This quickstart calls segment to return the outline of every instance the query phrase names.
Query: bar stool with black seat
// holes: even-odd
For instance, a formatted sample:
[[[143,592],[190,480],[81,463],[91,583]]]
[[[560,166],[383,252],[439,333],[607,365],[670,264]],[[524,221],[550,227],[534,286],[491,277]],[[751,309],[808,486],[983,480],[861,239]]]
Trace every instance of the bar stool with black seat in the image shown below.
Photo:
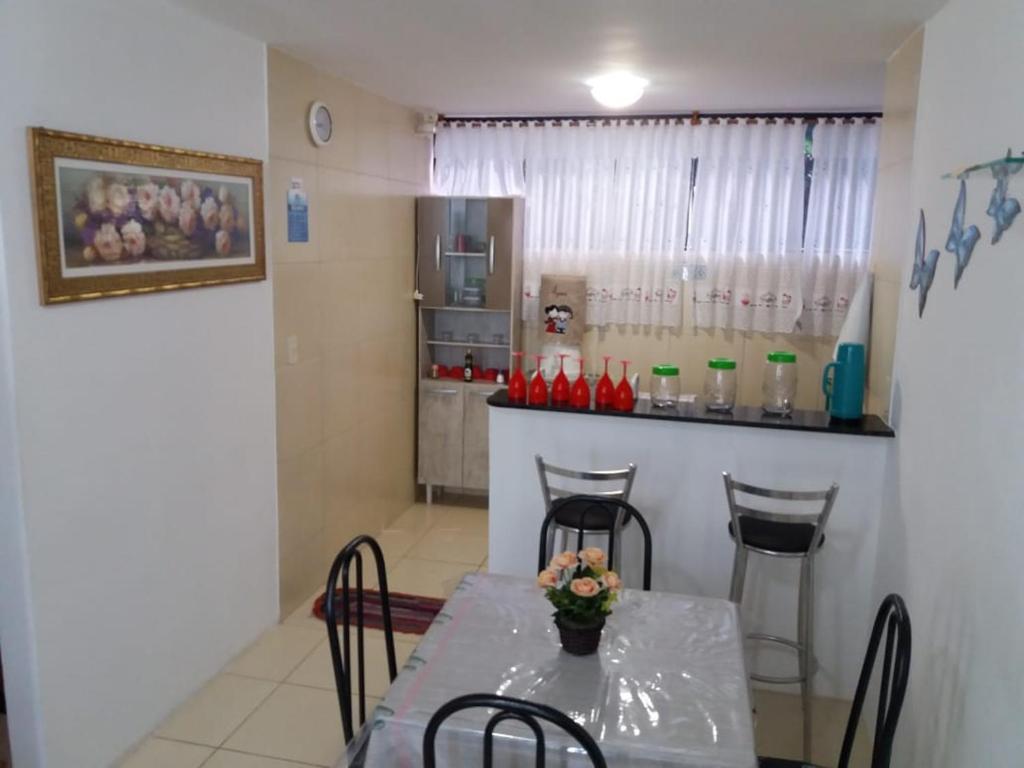
[[[359,728],[365,723],[366,715],[364,629],[366,614],[365,605],[367,599],[363,576],[363,549],[368,550],[374,559],[389,676],[391,682],[398,676],[385,563],[381,548],[374,538],[364,534],[353,538],[338,554],[332,564],[328,577],[324,603],[324,612],[338,697],[345,743],[351,742],[355,731],[352,707],[352,667],[350,633],[352,622],[352,597],[355,599],[356,650],[358,689],[358,702]],[[351,565],[355,563],[355,591],[351,589]],[[341,616],[342,635],[339,639],[338,622],[339,603]],[[339,575],[341,580],[340,596],[338,592]]]
[[[803,735],[805,758],[810,758],[811,705],[811,683],[816,665],[813,648],[814,622],[814,569],[815,557],[825,541],[825,528],[840,487],[834,483],[824,491],[790,491],[765,488],[735,481],[727,471],[723,475],[730,514],[729,533],[736,543],[729,599],[736,603],[742,603],[748,554],[753,552],[771,557],[802,559],[798,599],[797,640],[763,633],[748,633],[747,639],[780,644],[796,650],[798,658],[798,674],[794,676],[773,676],[750,673],[751,680],[772,684],[800,684],[803,709]],[[815,511],[787,512],[753,506],[737,502],[736,494],[774,502],[775,507],[781,506],[778,502],[819,503]]]
[[[424,733],[423,746],[423,768],[435,768],[439,762],[435,753],[436,737],[445,720],[452,715],[466,709],[483,708],[497,710],[487,722],[483,732],[483,768],[493,768],[494,732],[502,722],[515,721],[525,724],[535,737],[535,768],[545,768],[547,744],[542,727],[538,721],[545,721],[561,729],[574,739],[577,745],[566,749],[566,754],[584,752],[594,768],[607,768],[607,764],[597,744],[591,735],[569,716],[550,706],[525,700],[485,693],[462,695],[444,704],[430,719]],[[449,764],[442,760],[440,764]]]
[[[573,496],[584,497],[600,496],[628,502],[637,470],[636,464],[630,463],[623,469],[596,470],[574,470],[546,463],[540,455],[535,455],[546,513],[550,512],[555,501]],[[569,502],[560,505],[551,533],[550,549],[554,550],[554,538],[557,533],[562,533],[563,542],[562,549],[566,548],[569,534],[578,531],[581,527],[582,506]],[[585,536],[604,535],[610,536],[616,521],[614,517],[602,516],[598,511],[591,509],[584,532]],[[619,522],[622,527],[628,525],[631,519],[627,516]]]
[[[890,594],[883,600],[876,615],[846,727],[837,768],[848,768],[859,721],[870,683],[884,631],[885,645],[870,768],[889,768],[895,733],[908,685],[911,655],[911,623],[905,603],[899,595]],[[760,768],[815,768],[806,763],[778,758],[758,756]]]
[[[549,509],[541,526],[538,559],[538,571],[545,568],[553,555],[553,530],[556,526],[563,531],[563,549],[567,546],[566,538],[570,532],[575,535],[574,552],[584,548],[584,537],[597,531],[607,533],[608,545],[606,550],[607,568],[615,570],[616,541],[621,541],[621,533],[629,521],[636,520],[635,527],[639,527],[643,538],[642,589],[648,592],[651,588],[652,564],[652,538],[649,526],[638,510],[623,499],[606,496],[578,494],[556,499]],[[560,523],[559,519],[573,522],[576,528]],[[563,514],[565,508],[571,509],[571,513]]]

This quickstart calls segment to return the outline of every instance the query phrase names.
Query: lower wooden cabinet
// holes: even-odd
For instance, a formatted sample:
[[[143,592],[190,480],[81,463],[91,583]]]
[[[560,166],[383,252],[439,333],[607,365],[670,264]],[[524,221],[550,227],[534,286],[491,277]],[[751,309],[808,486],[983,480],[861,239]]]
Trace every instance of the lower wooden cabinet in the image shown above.
[[[488,453],[488,413],[487,398],[499,389],[499,385],[489,382],[467,382],[443,380],[421,380],[419,392],[418,481],[428,486],[442,486],[486,491],[488,485],[489,470]]]

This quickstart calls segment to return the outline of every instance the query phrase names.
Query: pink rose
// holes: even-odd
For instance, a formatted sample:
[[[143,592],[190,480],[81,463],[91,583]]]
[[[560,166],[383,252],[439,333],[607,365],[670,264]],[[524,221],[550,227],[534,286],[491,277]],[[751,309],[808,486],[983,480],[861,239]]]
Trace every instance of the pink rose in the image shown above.
[[[605,567],[606,559],[605,553],[600,548],[594,547],[587,547],[579,552],[579,558],[585,566],[593,568],[596,567]]]
[[[191,236],[195,231],[197,224],[196,209],[190,204],[182,204],[180,210],[178,221],[178,225],[182,232],[187,236]]]
[[[117,261],[120,257],[123,250],[123,245],[122,240],[113,223],[104,223],[96,234],[94,239],[93,246],[100,257],[104,260],[110,262]]]
[[[221,185],[218,190],[218,195],[217,193],[218,200],[222,203],[227,203],[230,198],[230,194],[226,186]]]
[[[623,586],[620,577],[613,571],[607,571],[601,577],[605,587],[614,592],[619,591]]]
[[[136,201],[140,213],[148,222],[153,220],[157,209],[158,203],[159,189],[155,183],[147,183],[136,188]]]
[[[131,200],[129,192],[127,188],[124,184],[114,183],[107,188],[107,205],[109,209],[114,216],[120,216],[124,214]]]
[[[558,573],[555,571],[550,569],[546,569],[541,571],[537,579],[537,586],[544,588],[552,588],[556,586],[558,582]]]
[[[89,209],[91,213],[99,213],[105,210],[107,204],[106,191],[104,185],[103,179],[99,177],[95,177],[87,185],[86,191]]]
[[[139,222],[132,220],[124,225],[121,230],[124,245],[129,254],[136,257],[140,257],[144,252],[146,248],[146,237]]]
[[[200,208],[200,215],[203,221],[204,225],[207,229],[213,229],[217,226],[219,218],[219,207],[217,201],[212,197],[208,197],[203,202]]]
[[[182,204],[189,204],[198,209],[201,204],[201,190],[198,184],[190,180],[186,180],[181,183],[180,190],[180,195]]]
[[[551,560],[548,568],[557,571],[576,566],[578,562],[577,557],[574,553],[567,551],[555,555]]]
[[[220,228],[228,232],[232,231],[235,225],[235,219],[234,210],[230,204],[225,204],[220,208],[219,217]]]
[[[161,216],[165,222],[172,224],[176,224],[180,210],[180,199],[176,191],[171,186],[165,186],[160,190],[159,197],[159,207]]]
[[[230,254],[232,246],[230,235],[229,233],[223,230],[218,230],[215,236],[215,248],[218,253],[225,256]]]
[[[600,584],[592,578],[587,577],[577,579],[573,579],[570,584],[571,591],[578,596],[583,597],[593,597],[599,594],[601,590]]]

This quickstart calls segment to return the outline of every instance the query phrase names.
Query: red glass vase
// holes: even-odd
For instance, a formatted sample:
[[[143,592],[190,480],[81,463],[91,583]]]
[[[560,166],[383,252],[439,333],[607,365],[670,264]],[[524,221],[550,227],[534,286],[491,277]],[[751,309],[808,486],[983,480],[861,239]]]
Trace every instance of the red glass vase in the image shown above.
[[[522,404],[527,401],[527,382],[522,370],[522,362],[523,352],[519,351],[512,354],[515,359],[515,370],[509,380],[508,387],[508,398],[511,403]]]
[[[535,374],[531,380],[529,385],[528,400],[530,405],[537,406],[543,406],[548,404],[548,388],[541,371],[541,362],[544,356],[538,355],[533,355],[536,359],[536,369]]]
[[[615,389],[614,398],[614,406],[615,410],[625,412],[632,412],[635,403],[633,391],[627,376],[627,370],[629,361],[622,360],[623,372],[622,378]]]
[[[571,389],[570,396],[570,406],[579,409],[589,409],[591,395],[589,385],[586,379],[584,363],[586,362],[583,358],[579,358],[579,374]]]
[[[561,407],[568,406],[570,398],[570,384],[568,378],[564,372],[564,360],[567,354],[559,354],[559,371],[553,380],[551,388],[551,401],[552,405]]]
[[[595,390],[595,405],[597,409],[605,409],[610,408],[614,405],[615,391],[615,387],[608,373],[608,364],[611,358],[610,356],[603,356],[604,362],[604,371],[597,384]]]

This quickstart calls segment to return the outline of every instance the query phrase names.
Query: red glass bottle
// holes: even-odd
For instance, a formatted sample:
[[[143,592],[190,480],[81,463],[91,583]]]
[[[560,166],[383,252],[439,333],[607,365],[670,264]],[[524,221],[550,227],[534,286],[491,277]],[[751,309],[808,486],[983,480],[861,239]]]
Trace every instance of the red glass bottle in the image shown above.
[[[535,406],[542,406],[548,404],[548,388],[541,371],[541,362],[543,359],[543,355],[534,355],[536,362],[536,371],[529,384],[529,404]]]
[[[603,356],[604,364],[604,371],[595,388],[595,405],[597,409],[604,409],[611,408],[614,404],[615,387],[608,373],[608,364],[611,358],[610,356]]]
[[[570,406],[579,409],[589,409],[591,396],[590,389],[585,373],[584,358],[579,358],[579,374],[572,386],[570,394]]]
[[[515,370],[509,380],[508,389],[508,398],[511,403],[522,404],[527,402],[527,382],[522,370],[522,358],[524,354],[522,351],[512,353],[515,360]]]
[[[564,372],[564,359],[569,355],[563,354],[559,354],[559,371],[553,380],[551,388],[551,404],[555,406],[564,407],[569,405],[570,395],[570,384],[568,378]]]
[[[630,361],[622,360],[623,371],[623,375],[621,380],[615,389],[614,402],[614,406],[615,410],[625,412],[632,412],[635,403],[633,391],[627,376],[627,369]]]

